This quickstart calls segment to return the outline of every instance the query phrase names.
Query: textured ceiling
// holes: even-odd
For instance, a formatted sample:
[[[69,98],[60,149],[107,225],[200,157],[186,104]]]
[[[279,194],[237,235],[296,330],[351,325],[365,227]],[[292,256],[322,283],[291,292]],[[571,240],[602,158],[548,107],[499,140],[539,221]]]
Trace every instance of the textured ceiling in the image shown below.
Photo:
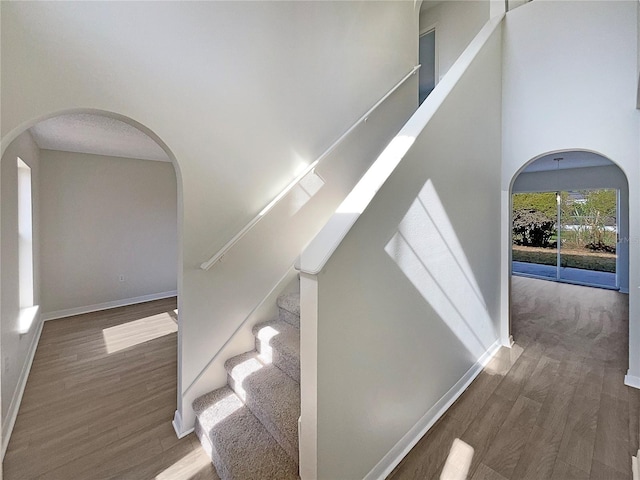
[[[533,172],[546,171],[560,169],[565,169],[591,167],[599,166],[614,165],[613,162],[597,154],[589,152],[573,151],[546,155],[536,160],[527,166],[523,171],[528,173]],[[553,160],[557,158],[563,158],[559,161]]]
[[[31,128],[31,132],[37,145],[42,149],[54,150],[158,161],[170,161],[166,153],[157,143],[144,133],[136,128],[122,121],[100,115],[88,114],[68,114],[59,116],[40,122]]]

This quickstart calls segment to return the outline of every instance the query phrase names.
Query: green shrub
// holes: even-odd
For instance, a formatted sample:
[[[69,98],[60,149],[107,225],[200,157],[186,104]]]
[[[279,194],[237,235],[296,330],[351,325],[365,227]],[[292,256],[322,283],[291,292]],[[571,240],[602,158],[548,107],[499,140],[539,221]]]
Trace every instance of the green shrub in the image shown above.
[[[552,237],[556,232],[554,220],[539,210],[531,209],[522,209],[514,211],[513,219],[513,242],[518,245],[538,247],[549,247],[553,246],[550,241]]]

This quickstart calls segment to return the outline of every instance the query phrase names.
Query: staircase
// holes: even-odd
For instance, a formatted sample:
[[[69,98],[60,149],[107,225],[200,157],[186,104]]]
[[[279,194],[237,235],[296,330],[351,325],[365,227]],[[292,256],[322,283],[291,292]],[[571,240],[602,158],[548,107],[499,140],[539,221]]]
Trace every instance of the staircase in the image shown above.
[[[277,301],[279,314],[277,319],[256,325],[253,329],[255,340],[255,350],[231,358],[224,363],[227,373],[227,386],[201,396],[192,403],[197,417],[195,431],[222,480],[234,479],[239,480],[279,480],[298,479],[298,437],[297,426],[300,413],[300,364],[299,357],[300,333],[299,328],[300,316],[299,293],[282,295]]]

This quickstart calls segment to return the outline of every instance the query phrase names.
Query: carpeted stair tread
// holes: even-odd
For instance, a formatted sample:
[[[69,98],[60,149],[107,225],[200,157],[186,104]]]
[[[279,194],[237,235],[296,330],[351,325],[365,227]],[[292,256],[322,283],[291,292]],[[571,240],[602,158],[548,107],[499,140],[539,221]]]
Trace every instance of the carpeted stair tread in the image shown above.
[[[297,464],[298,458],[298,446],[297,423],[300,413],[300,387],[298,383],[273,364],[265,364],[260,361],[258,352],[253,351],[228,359],[225,365],[228,375],[228,384],[244,402],[274,438]]]
[[[227,386],[199,397],[192,403],[197,416],[196,433],[213,462],[219,475],[222,480],[291,480],[298,479],[297,465],[275,440],[235,393]]]
[[[278,307],[286,310],[299,316],[300,314],[300,296],[299,292],[292,292],[294,293],[285,294],[278,297],[277,302]]]
[[[299,329],[284,321],[278,320],[274,320],[258,324],[253,329],[253,333],[255,337],[256,350],[260,353],[260,360],[267,361],[270,359],[272,363],[283,371],[297,382],[300,383],[300,333]]]
[[[299,328],[300,324],[300,294],[296,292],[283,295],[277,298],[277,304],[279,311],[279,319],[289,323],[294,326]]]

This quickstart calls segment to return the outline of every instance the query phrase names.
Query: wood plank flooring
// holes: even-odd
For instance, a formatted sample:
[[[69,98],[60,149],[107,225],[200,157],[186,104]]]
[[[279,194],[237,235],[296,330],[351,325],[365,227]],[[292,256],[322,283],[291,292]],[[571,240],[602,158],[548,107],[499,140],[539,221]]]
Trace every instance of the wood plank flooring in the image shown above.
[[[452,407],[420,441],[388,478],[394,480],[439,478],[455,439],[460,439],[474,449],[467,478],[474,480],[572,479],[631,480],[631,456],[637,452],[639,439],[640,391],[625,386],[623,381],[628,365],[628,296],[615,292],[513,276],[512,305],[512,332],[515,343],[512,349],[503,348]]]
[[[5,480],[34,479],[68,480],[91,479],[171,480],[194,479],[218,479],[215,470],[193,434],[178,441],[171,424],[176,405],[177,340],[175,318],[176,299],[173,298],[46,322],[41,337],[17,419],[4,461],[4,476]]]
[[[622,384],[627,365],[628,312],[627,297],[615,292],[513,277],[513,349],[502,349],[441,420],[430,430],[391,475],[392,479],[438,479],[456,438],[474,448],[468,478],[476,480],[543,479],[566,480],[572,479],[623,480],[631,478],[630,458],[638,449],[640,422],[640,392]],[[171,322],[176,299],[171,299],[46,322],[4,464],[4,479],[127,479],[144,480],[219,479],[193,434],[178,441],[170,423],[176,403],[176,334]]]

